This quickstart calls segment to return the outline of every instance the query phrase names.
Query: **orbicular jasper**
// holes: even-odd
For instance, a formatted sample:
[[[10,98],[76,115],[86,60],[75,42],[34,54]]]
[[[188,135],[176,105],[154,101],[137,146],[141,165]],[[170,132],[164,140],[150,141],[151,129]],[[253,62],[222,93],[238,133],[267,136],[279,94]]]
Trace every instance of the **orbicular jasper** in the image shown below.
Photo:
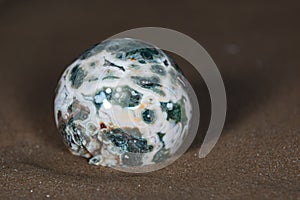
[[[115,167],[134,166],[143,166],[161,162],[171,157],[175,153],[182,143],[184,138],[187,133],[192,115],[192,108],[185,84],[186,80],[180,70],[171,58],[164,52],[158,48],[142,41],[128,38],[108,40],[96,45],[85,52],[66,69],[59,82],[56,93],[55,104],[55,113],[56,123],[65,143],[73,154],[89,158],[89,163],[98,165]]]

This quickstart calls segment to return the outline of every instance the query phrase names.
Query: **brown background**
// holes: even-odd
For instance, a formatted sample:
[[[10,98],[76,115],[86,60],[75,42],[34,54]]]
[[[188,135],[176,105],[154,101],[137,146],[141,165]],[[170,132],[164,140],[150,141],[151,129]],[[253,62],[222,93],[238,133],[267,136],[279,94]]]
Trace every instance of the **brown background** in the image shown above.
[[[0,56],[1,60],[0,99],[0,199],[45,198],[62,199],[66,198],[83,199],[209,199],[295,199],[300,198],[300,165],[299,161],[300,107],[299,78],[300,72],[299,49],[300,40],[299,11],[300,5],[291,1],[263,1],[259,0],[243,1],[149,1],[61,1],[57,0],[41,1],[1,0],[0,5]],[[186,71],[197,92],[204,115],[197,139],[188,152],[173,164],[162,170],[146,174],[129,174],[102,167],[89,166],[85,159],[73,156],[65,148],[54,124],[53,113],[53,98],[55,85],[65,67],[84,50],[93,44],[121,31],[142,26],[156,26],[174,29],[192,37],[205,47],[219,67],[225,82],[228,98],[228,115],[225,128],[219,141],[211,153],[204,159],[198,159],[195,155],[199,149],[209,118],[209,105],[205,99],[208,93],[202,83],[198,83],[190,71]]]

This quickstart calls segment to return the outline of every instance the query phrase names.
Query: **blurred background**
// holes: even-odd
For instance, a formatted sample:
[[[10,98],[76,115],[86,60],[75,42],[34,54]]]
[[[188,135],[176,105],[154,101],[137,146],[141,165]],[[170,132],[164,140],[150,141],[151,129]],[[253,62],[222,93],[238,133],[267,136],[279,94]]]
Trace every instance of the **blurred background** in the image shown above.
[[[0,199],[17,199],[21,198],[88,199],[102,198],[107,199],[239,199],[300,199],[300,194],[300,137],[300,95],[299,91],[300,77],[299,45],[300,41],[299,11],[300,5],[298,1],[197,1],[102,1],[64,0],[40,1],[0,0],[0,56],[1,60],[0,75],[1,102],[0,117]],[[189,67],[183,67],[184,72],[192,84],[198,96],[201,110],[201,124],[196,140],[188,151],[173,164],[162,170],[147,174],[128,174],[102,167],[89,166],[86,160],[72,155],[67,151],[54,124],[53,107],[54,90],[62,72],[81,52],[93,45],[119,32],[134,28],[148,26],[163,27],[176,30],[188,35],[197,41],[206,49],[218,66],[224,80],[228,98],[228,113],[224,130],[219,141],[211,153],[205,159],[198,159],[197,154],[209,122],[210,112],[209,98],[205,84],[196,80],[200,77]],[[173,55],[180,66],[190,65],[181,58]]]

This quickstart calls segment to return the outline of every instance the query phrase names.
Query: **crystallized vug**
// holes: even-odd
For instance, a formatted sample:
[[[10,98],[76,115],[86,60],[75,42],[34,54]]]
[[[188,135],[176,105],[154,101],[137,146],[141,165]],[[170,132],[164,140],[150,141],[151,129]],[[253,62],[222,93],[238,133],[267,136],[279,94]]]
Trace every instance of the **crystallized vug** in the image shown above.
[[[89,158],[89,163],[106,166],[141,166],[158,163],[171,157],[179,148],[188,129],[192,114],[191,102],[187,93],[187,88],[182,73],[173,60],[157,47],[135,39],[124,38],[105,41],[93,47],[85,52],[65,70],[58,84],[55,101],[55,115],[58,128],[64,139],[65,143],[73,154]]]

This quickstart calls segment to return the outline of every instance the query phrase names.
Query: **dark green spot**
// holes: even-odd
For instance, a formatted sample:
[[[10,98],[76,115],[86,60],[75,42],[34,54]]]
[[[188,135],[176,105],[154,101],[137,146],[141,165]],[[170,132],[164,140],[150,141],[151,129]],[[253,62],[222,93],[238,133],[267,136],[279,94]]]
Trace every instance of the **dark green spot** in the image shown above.
[[[134,96],[133,94],[131,94],[129,99],[129,103],[128,107],[134,107],[140,104],[141,98],[142,98],[142,94],[136,91],[135,92]]]
[[[90,65],[92,67],[94,67],[96,63],[95,62],[91,62]]]
[[[144,64],[146,63],[145,60],[138,60],[139,63]]]
[[[160,75],[166,75],[166,72],[163,66],[162,65],[154,64],[156,65],[152,65],[150,70],[154,73],[156,73]]]
[[[167,120],[171,120],[170,119],[175,121],[175,123],[177,123],[181,121],[181,107],[179,103],[174,103],[170,101],[168,102],[160,102],[162,111],[167,112]],[[172,109],[169,109],[167,106],[168,103],[172,103],[173,105]]]
[[[157,134],[159,138],[159,140],[163,143],[163,147],[165,147],[165,142],[163,140],[164,135],[165,137],[165,133],[158,132]]]
[[[70,76],[71,86],[77,89],[78,88],[82,85],[83,81],[86,76],[86,72],[81,68],[79,64],[77,65],[72,69],[70,73],[71,73]]]
[[[142,117],[144,122],[148,124],[154,123],[153,122],[155,118],[155,114],[154,111],[148,109],[144,109],[146,110],[142,111]]]
[[[140,50],[142,51],[140,52],[142,57],[147,60],[149,60],[153,59],[152,54],[150,50],[151,49],[142,49],[144,50]]]

